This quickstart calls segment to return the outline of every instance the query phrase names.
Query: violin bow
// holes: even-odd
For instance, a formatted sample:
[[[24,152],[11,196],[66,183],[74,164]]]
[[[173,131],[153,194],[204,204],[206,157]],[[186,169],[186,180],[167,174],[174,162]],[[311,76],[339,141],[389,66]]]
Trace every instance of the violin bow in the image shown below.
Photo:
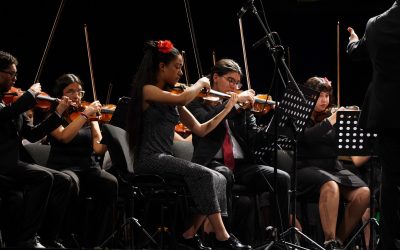
[[[91,52],[89,42],[89,40],[87,26],[85,23],[84,25],[85,39],[86,43],[88,59],[89,66],[90,72],[91,81],[93,96],[94,101],[98,100],[97,99],[95,84],[94,77],[92,62],[91,57]]]
[[[183,61],[183,66],[184,72],[186,83],[189,87],[190,85],[190,84],[188,72],[186,57],[186,52],[182,50],[181,55],[182,53]]]
[[[337,25],[337,106],[340,107],[340,38],[340,33],[339,35],[340,29],[340,24],[338,20]]]
[[[56,28],[62,11],[66,0],[62,0],[58,9],[56,17],[54,22],[48,39],[46,45],[45,49],[43,54],[37,71],[34,79],[34,83],[36,83],[39,81],[42,71],[44,63],[47,57],[49,48],[53,38],[54,34]]]
[[[214,50],[212,53],[213,66],[214,65],[215,67],[216,61],[216,54]]]
[[[192,45],[194,53],[196,64],[197,69],[199,78],[203,77],[203,71],[202,71],[200,59],[194,31],[192,18],[189,4],[189,0],[184,0],[186,13],[187,18],[189,26],[189,29],[191,37]]]
[[[110,100],[112,89],[113,85],[110,81],[108,88],[106,101],[106,105],[108,105]]]
[[[247,58],[247,54],[246,51],[244,38],[243,31],[242,19],[243,18],[239,17],[239,25],[241,40],[242,49],[244,62],[246,75],[246,80],[248,89],[252,89],[251,86],[250,78],[249,73]]]

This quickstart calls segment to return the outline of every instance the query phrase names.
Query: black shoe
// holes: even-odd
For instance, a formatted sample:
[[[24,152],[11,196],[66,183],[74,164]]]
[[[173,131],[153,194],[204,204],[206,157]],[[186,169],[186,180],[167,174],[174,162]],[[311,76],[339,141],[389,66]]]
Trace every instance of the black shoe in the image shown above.
[[[326,250],[340,250],[342,249],[338,241],[335,240],[331,240],[324,245],[324,246]]]
[[[180,245],[186,248],[200,250],[213,250],[209,247],[206,247],[203,243],[199,235],[195,234],[193,237],[193,238],[186,239],[182,237],[182,238],[178,240],[178,245]]]
[[[235,250],[246,250],[251,249],[253,248],[249,245],[244,245],[232,234],[230,234],[230,236],[227,240],[223,241],[216,240],[215,243],[216,248],[230,249]]]
[[[66,248],[60,241],[56,240],[43,240],[42,243],[47,247],[45,248],[60,249],[66,249]]]
[[[214,248],[214,244],[216,240],[216,236],[214,232],[206,233],[204,231],[203,236],[203,240],[204,244],[212,248]]]
[[[21,241],[17,242],[10,247],[23,248],[46,248],[39,242],[39,238],[40,237],[36,236],[31,239],[25,241]]]

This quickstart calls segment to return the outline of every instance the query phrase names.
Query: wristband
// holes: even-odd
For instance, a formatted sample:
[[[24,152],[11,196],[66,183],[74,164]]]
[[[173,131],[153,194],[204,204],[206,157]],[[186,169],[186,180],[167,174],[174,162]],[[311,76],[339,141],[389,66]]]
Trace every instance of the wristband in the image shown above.
[[[87,116],[87,115],[82,112],[79,114],[87,120],[90,118]]]

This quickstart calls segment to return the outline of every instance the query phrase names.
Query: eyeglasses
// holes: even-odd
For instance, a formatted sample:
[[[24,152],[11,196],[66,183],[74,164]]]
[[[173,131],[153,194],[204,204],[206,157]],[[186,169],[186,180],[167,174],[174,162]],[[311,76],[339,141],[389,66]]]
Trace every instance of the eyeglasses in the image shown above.
[[[15,72],[3,71],[4,70],[0,71],[1,72],[8,74],[11,78],[17,77],[18,73],[19,72]]]
[[[85,92],[86,91],[80,90],[69,89],[64,93],[68,95],[72,95],[76,93],[77,93],[80,98],[82,98],[84,96]]]
[[[242,87],[242,83],[238,81],[237,82],[234,78],[230,77],[222,76],[224,78],[230,83],[228,84],[235,85],[236,89],[240,89]]]

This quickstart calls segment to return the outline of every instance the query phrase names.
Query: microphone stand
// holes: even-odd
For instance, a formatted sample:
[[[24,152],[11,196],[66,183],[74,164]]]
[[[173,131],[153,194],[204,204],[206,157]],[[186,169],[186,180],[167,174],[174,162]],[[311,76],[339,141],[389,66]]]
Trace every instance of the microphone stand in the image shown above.
[[[266,34],[265,36],[255,43],[252,47],[255,48],[261,45],[261,44],[265,44],[269,50],[273,58],[275,64],[280,63],[284,68],[288,78],[288,82],[293,84],[301,99],[302,103],[307,103],[307,100],[302,91],[299,87],[290,71],[290,70],[285,61],[284,56],[284,48],[276,43],[268,26],[268,23],[265,24],[258,13],[253,1],[249,0],[246,4],[246,6],[241,9],[238,14],[240,20],[246,9],[250,10],[256,17]],[[296,212],[295,208],[296,204],[292,204],[294,212],[292,220],[292,226],[289,226],[289,229],[279,235],[276,235],[274,240],[272,244],[268,244],[263,250],[269,250],[274,244],[282,243],[285,247],[292,246],[298,247],[298,249],[308,249],[285,241],[281,239],[291,232],[293,233],[290,238],[294,242],[296,232],[302,236],[307,240],[313,243],[319,249],[324,249],[308,237],[295,228]],[[275,200],[277,203],[277,168],[278,132],[278,115],[274,121],[274,131],[275,141],[273,158],[274,164],[274,192]],[[296,203],[296,192],[296,187],[290,188],[293,189],[291,195],[295,196],[291,200]],[[286,89],[286,84],[278,66],[278,70],[282,83]],[[277,88],[275,85],[275,92],[277,92]],[[294,157],[294,167],[296,160]],[[294,146],[294,150],[296,151],[296,146]],[[277,208],[275,212],[277,215]],[[282,218],[285,219],[290,219],[288,218]]]
[[[250,7],[248,8],[252,11],[251,12],[255,14],[259,22],[266,34],[265,36],[255,43],[254,43],[252,47],[255,48],[264,43],[272,54],[274,62],[275,62],[276,64],[278,59],[279,61],[284,68],[286,73],[288,77],[288,82],[294,83],[295,86],[300,95],[303,99],[304,102],[306,102],[306,99],[299,87],[290,71],[289,67],[287,65],[283,56],[284,54],[284,49],[281,45],[277,45],[275,41],[272,36],[273,32],[270,31],[268,24],[265,24],[259,15],[257,10],[253,3],[252,3]],[[281,73],[279,69],[279,73],[283,84],[284,84],[285,89],[286,87],[285,82]]]

